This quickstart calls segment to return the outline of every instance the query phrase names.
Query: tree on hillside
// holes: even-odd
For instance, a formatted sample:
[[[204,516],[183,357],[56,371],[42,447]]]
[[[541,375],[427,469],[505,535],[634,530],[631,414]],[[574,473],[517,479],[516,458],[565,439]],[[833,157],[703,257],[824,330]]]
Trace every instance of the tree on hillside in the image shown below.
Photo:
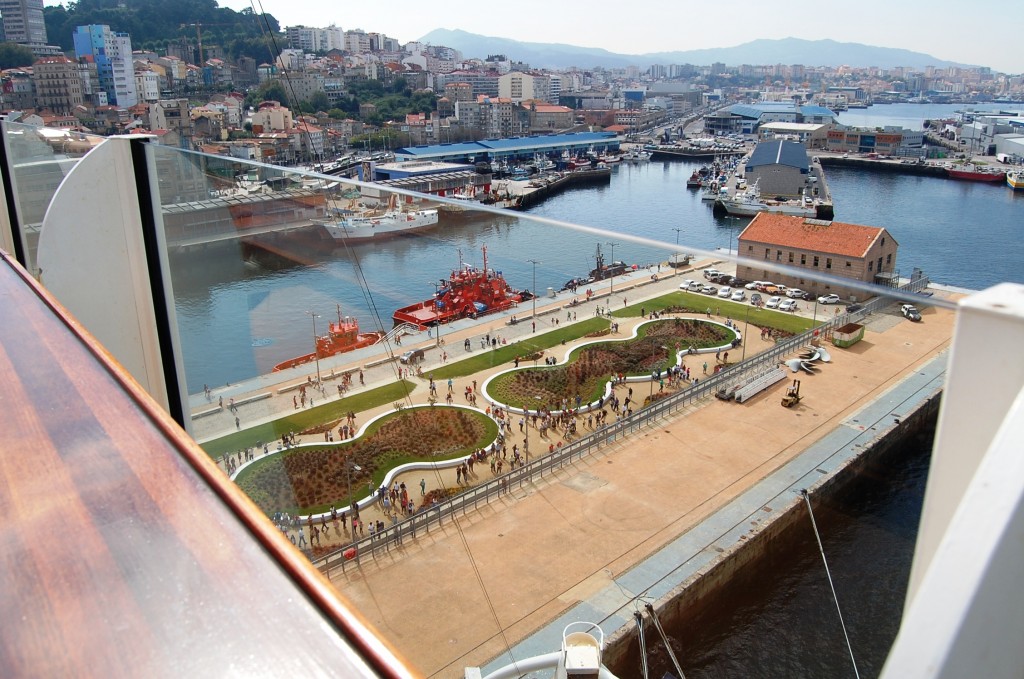
[[[67,8],[60,6],[43,8],[48,38],[66,51],[73,50],[73,34],[76,26],[94,24],[109,25],[112,31],[129,33],[134,47],[166,45],[169,41],[185,40],[195,44],[199,28],[204,45],[219,45],[236,58],[243,54],[262,62],[272,59],[268,48],[267,33],[278,34],[281,30],[278,22],[272,15],[257,15],[250,8],[239,12],[218,6],[216,0],[177,0],[170,2],[163,0],[80,0],[69,3]]]
[[[257,88],[249,93],[246,99],[246,106],[255,106],[264,101],[277,101],[283,106],[287,107],[290,105],[287,91],[280,81],[276,80],[271,80],[262,84]]]
[[[11,42],[2,42],[0,45],[0,69],[4,69],[31,66],[36,60],[31,49],[26,46]]]

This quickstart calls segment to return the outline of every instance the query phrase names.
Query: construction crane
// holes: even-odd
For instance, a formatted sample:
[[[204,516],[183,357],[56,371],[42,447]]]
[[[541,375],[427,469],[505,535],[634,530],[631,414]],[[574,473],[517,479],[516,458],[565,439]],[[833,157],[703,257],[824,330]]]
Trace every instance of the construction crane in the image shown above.
[[[202,67],[204,63],[203,46],[202,42],[201,31],[203,26],[233,26],[236,24],[230,23],[209,23],[195,22],[193,23],[180,24],[180,28],[195,27],[196,29],[198,52],[198,66]]]

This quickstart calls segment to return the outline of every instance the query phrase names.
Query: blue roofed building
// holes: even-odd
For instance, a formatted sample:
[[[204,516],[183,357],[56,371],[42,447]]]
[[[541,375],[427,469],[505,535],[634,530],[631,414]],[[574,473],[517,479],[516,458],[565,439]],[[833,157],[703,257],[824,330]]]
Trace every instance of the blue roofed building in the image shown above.
[[[832,110],[818,106],[800,106],[792,102],[760,102],[752,104],[735,104],[704,117],[704,132],[716,135],[735,134],[756,135],[761,124],[777,122],[788,123],[833,124],[837,121]]]
[[[758,143],[745,164],[745,176],[748,184],[752,185],[756,182],[763,198],[781,196],[787,198],[801,196],[807,186],[810,168],[806,146],[799,142],[777,140]]]

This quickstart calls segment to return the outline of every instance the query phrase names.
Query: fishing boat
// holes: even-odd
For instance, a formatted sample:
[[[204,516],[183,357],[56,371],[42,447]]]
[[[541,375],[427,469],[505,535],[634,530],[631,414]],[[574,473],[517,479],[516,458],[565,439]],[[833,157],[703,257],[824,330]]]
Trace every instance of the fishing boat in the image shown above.
[[[729,215],[748,216],[753,216],[760,212],[764,212],[807,217],[817,217],[817,207],[812,200],[805,195],[799,199],[791,200],[766,200],[761,198],[757,180],[754,185],[730,198],[723,196],[715,203],[716,207],[720,205]]]
[[[1001,182],[1005,179],[1006,175],[1004,171],[990,168],[968,163],[947,168],[948,177],[955,179],[971,181],[994,182]]]
[[[463,262],[459,250],[459,268],[452,271],[447,279],[440,279],[434,296],[424,301],[398,309],[393,314],[394,324],[409,323],[422,328],[452,321],[467,317],[472,318],[508,309],[533,296],[527,291],[515,291],[506,281],[501,272],[489,269],[487,263],[487,247],[483,246],[483,268],[473,267]]]
[[[699,170],[694,170],[690,177],[686,180],[686,187],[689,188],[699,189],[703,184],[703,179],[698,171]]]
[[[630,150],[622,154],[621,159],[626,162],[645,162],[650,160],[651,154],[650,152],[638,147],[635,147]]]
[[[311,353],[284,361],[273,367],[274,372],[284,370],[339,354],[369,346],[376,343],[384,336],[384,332],[370,332],[360,333],[358,321],[352,317],[342,317],[339,304],[337,307],[338,321],[330,323],[327,334],[315,337],[316,353]]]
[[[372,210],[357,212],[350,210],[338,210],[335,219],[315,221],[337,242],[382,240],[426,230],[436,226],[439,218],[437,209],[427,209],[405,210],[398,207],[397,194],[393,194],[384,210]]]
[[[1006,173],[1006,182],[1009,187],[1015,191],[1024,190],[1024,169],[1017,170],[1013,170]]]
[[[628,265],[622,261],[614,261],[606,265],[601,250],[600,242],[596,247],[595,263],[596,265],[594,269],[590,271],[588,282],[604,280],[616,276],[620,276],[634,269],[636,267]]]

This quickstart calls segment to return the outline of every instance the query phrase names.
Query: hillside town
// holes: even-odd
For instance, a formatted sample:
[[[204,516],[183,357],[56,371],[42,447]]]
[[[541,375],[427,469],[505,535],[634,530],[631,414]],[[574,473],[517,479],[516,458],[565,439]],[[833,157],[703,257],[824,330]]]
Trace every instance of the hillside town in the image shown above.
[[[31,63],[3,70],[0,110],[7,121],[94,135],[147,133],[163,144],[283,165],[328,161],[352,148],[372,150],[557,133],[600,130],[626,134],[706,111],[705,131],[715,135],[752,132],[748,123],[790,125],[783,132],[810,135],[827,144],[831,119],[807,121],[796,112],[807,104],[833,111],[897,102],[1019,102],[1024,96],[1024,77],[994,73],[989,68],[840,68],[797,65],[653,64],[648,67],[541,69],[497,53],[476,59],[449,47],[413,42],[402,44],[383,33],[337,27],[287,26],[273,41],[281,48],[264,62],[245,54],[233,60],[202,23],[189,24],[160,51],[133,49],[132,36],[106,24],[75,26],[72,53],[48,43],[41,0],[1,2],[5,42],[31,50]],[[791,127],[809,122],[820,124],[814,131]],[[746,102],[761,106],[756,112],[735,107]],[[989,135],[1020,131],[1004,125]],[[764,116],[765,104],[775,104],[773,115]]]

